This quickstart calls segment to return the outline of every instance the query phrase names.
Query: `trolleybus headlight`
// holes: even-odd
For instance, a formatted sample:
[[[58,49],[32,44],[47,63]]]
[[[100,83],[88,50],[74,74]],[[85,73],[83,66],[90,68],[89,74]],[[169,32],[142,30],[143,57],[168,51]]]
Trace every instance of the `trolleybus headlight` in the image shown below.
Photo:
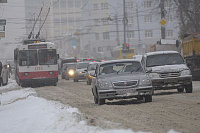
[[[24,75],[27,76],[30,74],[27,72],[25,72]]]
[[[54,73],[51,71],[48,73],[51,75]]]

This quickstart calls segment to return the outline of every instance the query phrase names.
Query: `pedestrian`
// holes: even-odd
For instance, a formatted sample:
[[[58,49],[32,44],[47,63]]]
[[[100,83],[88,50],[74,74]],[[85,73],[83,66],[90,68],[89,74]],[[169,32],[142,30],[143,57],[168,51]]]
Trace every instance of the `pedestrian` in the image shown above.
[[[1,75],[2,71],[2,62],[0,62],[0,87],[2,84],[2,79]]]
[[[3,87],[5,84],[6,86],[8,82],[9,70],[7,67],[7,65],[4,65],[2,71],[1,75],[2,79],[2,83]]]

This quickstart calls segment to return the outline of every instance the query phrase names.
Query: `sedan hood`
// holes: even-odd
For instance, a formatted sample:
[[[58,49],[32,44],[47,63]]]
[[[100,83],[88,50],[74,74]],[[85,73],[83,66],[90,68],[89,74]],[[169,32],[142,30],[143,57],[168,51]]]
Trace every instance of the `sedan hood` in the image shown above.
[[[182,65],[168,65],[160,66],[150,67],[152,68],[152,72],[154,73],[157,72],[155,73],[169,72],[179,72],[183,70],[188,69],[188,67],[184,64],[180,64]]]
[[[138,80],[142,79],[147,78],[147,75],[144,73],[124,73],[120,74],[120,73],[118,74],[111,74],[99,76],[99,79],[103,81],[107,81],[114,82],[123,81]]]

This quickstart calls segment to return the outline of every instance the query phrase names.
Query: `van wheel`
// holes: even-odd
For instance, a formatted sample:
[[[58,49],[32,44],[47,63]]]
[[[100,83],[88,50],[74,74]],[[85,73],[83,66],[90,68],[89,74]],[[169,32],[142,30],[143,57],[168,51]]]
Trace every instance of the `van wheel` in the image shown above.
[[[152,95],[146,95],[145,98],[145,102],[152,102]]]
[[[192,82],[191,83],[185,86],[185,89],[186,93],[192,93],[193,89]]]
[[[179,93],[184,91],[184,88],[178,88],[177,90]]]

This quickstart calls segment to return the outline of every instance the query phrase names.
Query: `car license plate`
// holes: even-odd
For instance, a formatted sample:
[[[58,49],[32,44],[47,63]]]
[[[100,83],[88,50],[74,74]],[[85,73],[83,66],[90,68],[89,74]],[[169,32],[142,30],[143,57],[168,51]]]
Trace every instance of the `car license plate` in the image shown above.
[[[168,79],[163,82],[167,83],[177,83],[179,81],[176,79]]]
[[[123,94],[134,93],[136,92],[136,89],[125,89],[127,90],[122,90],[118,91],[118,94],[123,95]]]

